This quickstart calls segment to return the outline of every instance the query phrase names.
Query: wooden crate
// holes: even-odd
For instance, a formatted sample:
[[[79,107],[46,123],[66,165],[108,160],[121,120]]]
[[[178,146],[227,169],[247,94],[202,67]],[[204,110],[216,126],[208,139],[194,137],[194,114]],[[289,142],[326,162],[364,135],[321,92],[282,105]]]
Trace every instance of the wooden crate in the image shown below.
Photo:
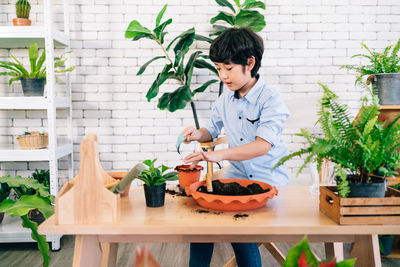
[[[336,187],[332,186],[320,186],[320,200],[319,207],[320,211],[332,219],[339,224],[344,225],[364,224],[365,225],[369,224],[373,225],[386,224],[400,224],[400,191],[389,187],[384,198],[342,198],[338,195]]]

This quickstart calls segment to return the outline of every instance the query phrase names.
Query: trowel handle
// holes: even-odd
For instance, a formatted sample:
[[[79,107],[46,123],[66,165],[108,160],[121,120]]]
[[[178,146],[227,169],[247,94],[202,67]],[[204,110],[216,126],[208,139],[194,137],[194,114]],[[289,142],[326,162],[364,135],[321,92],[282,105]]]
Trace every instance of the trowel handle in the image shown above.
[[[206,173],[206,180],[207,192],[213,192],[212,182],[211,175],[208,173]]]
[[[136,178],[142,173],[142,171],[146,169],[146,167],[144,164],[140,163],[138,163],[127,173],[119,183],[110,189],[112,192],[116,193],[120,193],[124,192],[125,188]]]

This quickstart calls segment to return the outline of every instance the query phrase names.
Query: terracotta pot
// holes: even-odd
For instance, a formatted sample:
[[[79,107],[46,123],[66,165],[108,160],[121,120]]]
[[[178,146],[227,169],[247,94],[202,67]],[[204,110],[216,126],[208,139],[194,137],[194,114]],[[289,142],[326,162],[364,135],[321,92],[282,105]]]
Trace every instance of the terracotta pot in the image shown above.
[[[118,180],[122,180],[122,178],[129,172],[109,172],[108,174],[113,177],[113,178]],[[123,193],[122,192],[121,197],[125,197],[129,195],[130,185],[130,183],[125,189]]]
[[[195,168],[191,169],[190,168],[191,165],[179,165],[175,167],[175,169],[178,173],[179,181],[179,185],[181,188],[185,188],[190,185],[194,183],[199,181],[201,172],[204,168],[200,165],[196,165]]]
[[[240,211],[256,209],[262,207],[267,203],[268,199],[272,199],[276,195],[279,193],[275,186],[272,186],[266,183],[258,181],[241,179],[218,179],[222,182],[230,183],[231,182],[236,182],[243,186],[246,186],[250,184],[255,183],[259,184],[263,189],[271,189],[268,192],[259,194],[251,195],[234,196],[220,195],[209,194],[196,191],[200,186],[205,185],[205,181],[196,182],[185,188],[185,191],[188,196],[191,195],[200,206],[214,210],[231,211]]]
[[[31,20],[24,18],[13,18],[13,25],[16,26],[30,26],[31,24]]]

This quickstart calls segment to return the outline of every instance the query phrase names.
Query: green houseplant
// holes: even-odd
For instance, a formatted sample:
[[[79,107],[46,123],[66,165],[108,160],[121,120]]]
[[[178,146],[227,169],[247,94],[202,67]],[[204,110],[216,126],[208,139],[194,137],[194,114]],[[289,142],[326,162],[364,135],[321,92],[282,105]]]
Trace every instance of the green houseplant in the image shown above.
[[[173,172],[165,173],[170,167],[163,165],[156,167],[154,165],[157,159],[151,160],[146,160],[142,162],[149,168],[142,171],[138,178],[145,183],[144,186],[145,197],[146,201],[146,205],[150,207],[159,207],[164,205],[166,184],[166,181],[174,181],[179,179],[177,172]]]
[[[31,20],[29,20],[30,11],[31,7],[29,1],[27,0],[18,0],[15,5],[16,10],[16,14],[17,18],[14,18],[13,21],[13,25],[16,26],[30,26],[31,24]]]
[[[227,26],[216,24],[216,22],[221,21],[226,23],[232,27],[240,28],[241,27],[247,27],[251,29],[256,32],[259,32],[265,28],[266,24],[264,16],[255,9],[259,8],[265,10],[265,5],[263,1],[250,0],[246,0],[242,2],[242,4],[240,0],[234,0],[232,5],[229,0],[214,0],[217,4],[230,10],[228,12],[224,11],[220,11],[215,17],[211,18],[210,22],[213,26],[214,32],[209,35],[211,36],[220,34],[228,28]]]
[[[20,176],[11,177],[9,175],[0,177],[0,184],[2,188],[6,185],[9,189],[13,189],[17,195],[16,199],[12,199],[8,197],[0,202],[0,211],[5,213],[13,217],[20,217],[22,221],[22,226],[31,230],[32,234],[31,233],[32,239],[37,241],[39,250],[42,254],[44,266],[49,266],[50,259],[49,252],[49,246],[46,241],[46,236],[38,234],[38,224],[28,218],[28,213],[34,209],[38,209],[43,215],[46,218],[50,217],[54,212],[54,208],[52,204],[54,202],[54,198],[49,193],[49,188],[40,183],[39,181],[33,178],[23,178]]]
[[[307,155],[305,160],[299,171],[300,172],[308,163],[317,161],[319,169],[324,159],[328,159],[337,164],[335,167],[339,193],[341,197],[368,197],[365,193],[377,187],[381,190],[379,194],[371,195],[375,197],[383,197],[385,190],[384,176],[391,176],[398,173],[394,170],[399,167],[400,155],[398,148],[400,144],[400,126],[396,123],[400,117],[389,123],[378,121],[379,107],[376,96],[370,92],[372,100],[370,101],[364,96],[363,104],[358,117],[353,122],[349,117],[348,106],[340,103],[338,97],[326,86],[320,83],[323,89],[323,95],[320,103],[319,118],[317,122],[323,131],[323,136],[312,134],[302,128],[299,136],[303,137],[308,141],[308,146],[281,159],[276,166],[280,165],[293,157]]]
[[[368,54],[357,54],[352,56],[352,58],[366,58],[370,63],[366,65],[347,65],[341,67],[343,68],[354,71],[363,76],[368,74],[368,82],[372,82],[374,88],[374,92],[378,95],[379,99],[381,105],[400,105],[400,92],[398,89],[400,86],[400,57],[398,53],[400,49],[400,38],[395,45],[389,45],[381,52],[377,52],[373,51],[361,42],[362,47],[367,50]]]
[[[25,96],[43,96],[45,81],[46,83],[46,65],[44,64],[46,59],[46,54],[44,50],[39,57],[39,52],[38,45],[34,43],[30,45],[29,51],[30,71],[25,68],[22,63],[11,54],[11,56],[15,62],[9,61],[0,61],[0,67],[4,68],[8,70],[8,72],[0,72],[0,75],[7,75],[11,77],[9,81],[9,85],[16,81],[21,81],[23,90]],[[56,73],[67,72],[74,70],[75,67],[71,67],[66,69],[60,69],[58,68],[63,67],[67,59],[64,57],[66,52],[59,57],[54,57],[54,66]]]
[[[309,245],[306,235],[302,240],[290,249],[287,254],[285,261],[283,265],[285,267],[350,267],[354,266],[356,259],[348,259],[337,263],[335,258],[324,260],[319,262],[314,255]]]
[[[162,19],[168,5],[164,5],[156,18],[155,27],[152,31],[136,20],[131,21],[125,32],[125,37],[135,41],[145,38],[155,41],[162,51],[163,55],[155,57],[144,64],[139,70],[137,75],[141,75],[152,62],[162,59],[166,62],[164,67],[154,80],[146,95],[147,100],[150,101],[158,95],[160,86],[168,80],[176,80],[179,84],[174,91],[163,93],[158,100],[158,108],[162,110],[166,109],[172,112],[186,107],[187,103],[190,103],[196,128],[200,128],[198,120],[194,98],[196,94],[204,92],[211,84],[218,82],[218,79],[212,79],[195,89],[192,89],[192,81],[194,69],[208,69],[217,76],[218,74],[216,68],[206,60],[210,58],[201,51],[194,51],[185,64],[185,58],[195,40],[211,43],[212,39],[195,33],[195,28],[189,29],[175,37],[166,45],[163,39],[167,33],[165,28],[173,22],[171,18],[163,22]],[[256,31],[262,30],[265,26],[264,16],[253,9],[258,8],[265,9],[265,5],[260,1],[246,0],[241,5],[239,0],[235,0],[237,11],[229,1],[225,0],[215,0],[218,5],[231,9],[233,13],[220,12],[211,22],[224,21],[235,27],[248,27]],[[214,25],[215,30],[214,35],[219,34],[228,27],[220,25]],[[174,57],[170,56],[169,52],[173,45]],[[222,92],[222,87],[223,83],[220,83],[220,95]]]

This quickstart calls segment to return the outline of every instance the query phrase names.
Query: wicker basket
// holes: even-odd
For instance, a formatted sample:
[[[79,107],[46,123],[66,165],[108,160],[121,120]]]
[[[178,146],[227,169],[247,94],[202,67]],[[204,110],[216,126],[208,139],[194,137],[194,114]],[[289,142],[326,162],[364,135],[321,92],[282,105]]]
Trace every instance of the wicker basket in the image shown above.
[[[29,134],[24,136],[19,136],[16,138],[22,150],[23,149],[37,149],[46,148],[48,144],[48,133],[41,134],[37,131],[33,131]]]

